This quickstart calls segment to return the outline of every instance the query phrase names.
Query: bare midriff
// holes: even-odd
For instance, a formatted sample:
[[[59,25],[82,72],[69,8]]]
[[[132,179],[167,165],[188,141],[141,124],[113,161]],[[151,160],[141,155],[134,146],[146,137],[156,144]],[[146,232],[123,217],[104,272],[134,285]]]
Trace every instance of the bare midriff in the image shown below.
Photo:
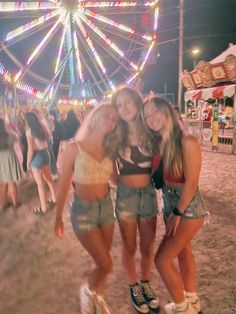
[[[119,176],[119,182],[122,184],[132,188],[143,188],[150,184],[151,183],[151,179],[150,174],[137,174],[137,175]]]
[[[79,184],[75,182],[74,181],[75,193],[79,198],[80,198],[84,200],[93,202],[96,201],[103,200],[105,196],[109,193],[109,187],[107,183],[101,184]]]

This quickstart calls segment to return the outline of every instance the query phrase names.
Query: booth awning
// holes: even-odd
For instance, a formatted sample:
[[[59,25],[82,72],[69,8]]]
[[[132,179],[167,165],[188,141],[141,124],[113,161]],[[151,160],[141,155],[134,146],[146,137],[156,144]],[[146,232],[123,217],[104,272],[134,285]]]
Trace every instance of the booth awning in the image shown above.
[[[231,84],[233,85],[226,85],[215,87],[208,88],[204,88],[200,90],[190,90],[186,91],[184,96],[185,100],[185,101],[192,100],[199,100],[203,99],[204,100],[221,98],[228,97],[233,97],[236,93],[236,84]]]

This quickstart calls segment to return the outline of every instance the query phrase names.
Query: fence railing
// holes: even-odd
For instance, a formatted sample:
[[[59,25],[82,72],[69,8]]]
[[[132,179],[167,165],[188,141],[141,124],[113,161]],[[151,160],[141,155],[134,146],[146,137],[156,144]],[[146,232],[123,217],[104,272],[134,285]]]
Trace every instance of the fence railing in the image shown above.
[[[212,122],[210,121],[204,121],[192,119],[186,119],[185,121],[186,125],[188,128],[189,133],[192,134],[197,137],[203,149],[214,150],[221,152],[229,153],[233,153],[233,140],[234,128],[236,127],[235,123],[232,128],[227,128],[224,123],[218,123],[218,141],[217,146],[214,146],[212,142],[212,134],[213,130],[212,127]]]

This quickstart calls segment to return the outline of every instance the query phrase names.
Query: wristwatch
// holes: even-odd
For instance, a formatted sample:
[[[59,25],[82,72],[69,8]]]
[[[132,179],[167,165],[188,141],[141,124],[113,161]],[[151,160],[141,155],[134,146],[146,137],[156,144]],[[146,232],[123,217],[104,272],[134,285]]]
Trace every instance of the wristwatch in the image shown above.
[[[174,207],[173,211],[172,211],[175,216],[182,216],[185,214],[181,212],[180,212],[178,208],[176,207]]]

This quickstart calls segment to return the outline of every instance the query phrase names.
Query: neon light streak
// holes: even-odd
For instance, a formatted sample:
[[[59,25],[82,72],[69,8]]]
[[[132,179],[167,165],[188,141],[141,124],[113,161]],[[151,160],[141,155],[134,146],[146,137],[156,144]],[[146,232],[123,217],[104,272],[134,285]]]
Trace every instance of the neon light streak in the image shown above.
[[[79,75],[79,78],[82,83],[84,83],[84,80],[82,72],[82,66],[81,62],[79,49],[78,45],[78,41],[75,29],[73,35],[73,36],[75,51],[76,59],[77,71]]]
[[[61,4],[59,3],[40,2],[25,2],[19,1],[21,2],[10,2],[0,3],[0,12],[12,12],[30,10],[40,10],[57,9],[61,7]]]
[[[94,12],[87,9],[84,9],[83,12],[85,14],[96,19],[105,23],[113,26],[117,28],[132,34],[136,33],[135,32],[135,30],[131,28],[117,22],[113,20],[107,18]]]
[[[65,14],[62,14],[57,21],[49,31],[40,43],[36,48],[29,58],[26,64],[26,66],[30,65],[30,64],[39,52],[43,46],[55,30],[60,22],[64,19]],[[16,82],[23,73],[23,69],[20,69],[20,70],[16,75],[14,79],[14,82]]]
[[[26,24],[19,27],[12,31],[7,34],[6,41],[8,41],[13,38],[24,33],[25,32],[37,26],[62,13],[62,12],[61,8],[60,10],[56,10],[52,12],[38,18]]]
[[[91,51],[94,56],[96,61],[104,74],[106,73],[106,70],[99,55],[98,54],[89,36],[88,36],[86,31],[84,27],[80,21],[76,16],[75,18],[77,23],[87,43]]]
[[[75,84],[75,79],[74,66],[74,62],[73,53],[70,53],[69,58],[69,70],[70,80],[70,84],[73,85]],[[73,51],[72,40],[72,38],[71,33],[72,35],[71,28],[71,24],[69,20],[69,22],[66,31],[66,39],[68,51]]]
[[[157,4],[159,0],[154,0],[156,1],[147,2],[143,3],[143,1],[138,1],[140,2],[134,1],[117,1],[113,2],[109,1],[109,2],[102,1],[92,2],[86,1],[85,3],[81,1],[79,4],[79,7],[91,8],[95,8],[97,7],[101,8],[110,7],[129,7],[144,6],[148,6],[152,7],[156,5]]]
[[[61,54],[65,38],[65,35],[69,19],[69,14],[68,12],[64,26],[64,28],[62,38],[60,43],[60,47],[58,53],[55,69],[54,74],[57,72],[59,65],[61,57]]]
[[[156,7],[154,13],[154,31],[156,31],[158,26],[158,21],[159,11],[159,7]]]
[[[155,43],[155,41],[153,41],[149,47],[148,51],[147,52],[143,62],[141,66],[140,67],[140,72],[142,70],[148,58],[153,47]]]

